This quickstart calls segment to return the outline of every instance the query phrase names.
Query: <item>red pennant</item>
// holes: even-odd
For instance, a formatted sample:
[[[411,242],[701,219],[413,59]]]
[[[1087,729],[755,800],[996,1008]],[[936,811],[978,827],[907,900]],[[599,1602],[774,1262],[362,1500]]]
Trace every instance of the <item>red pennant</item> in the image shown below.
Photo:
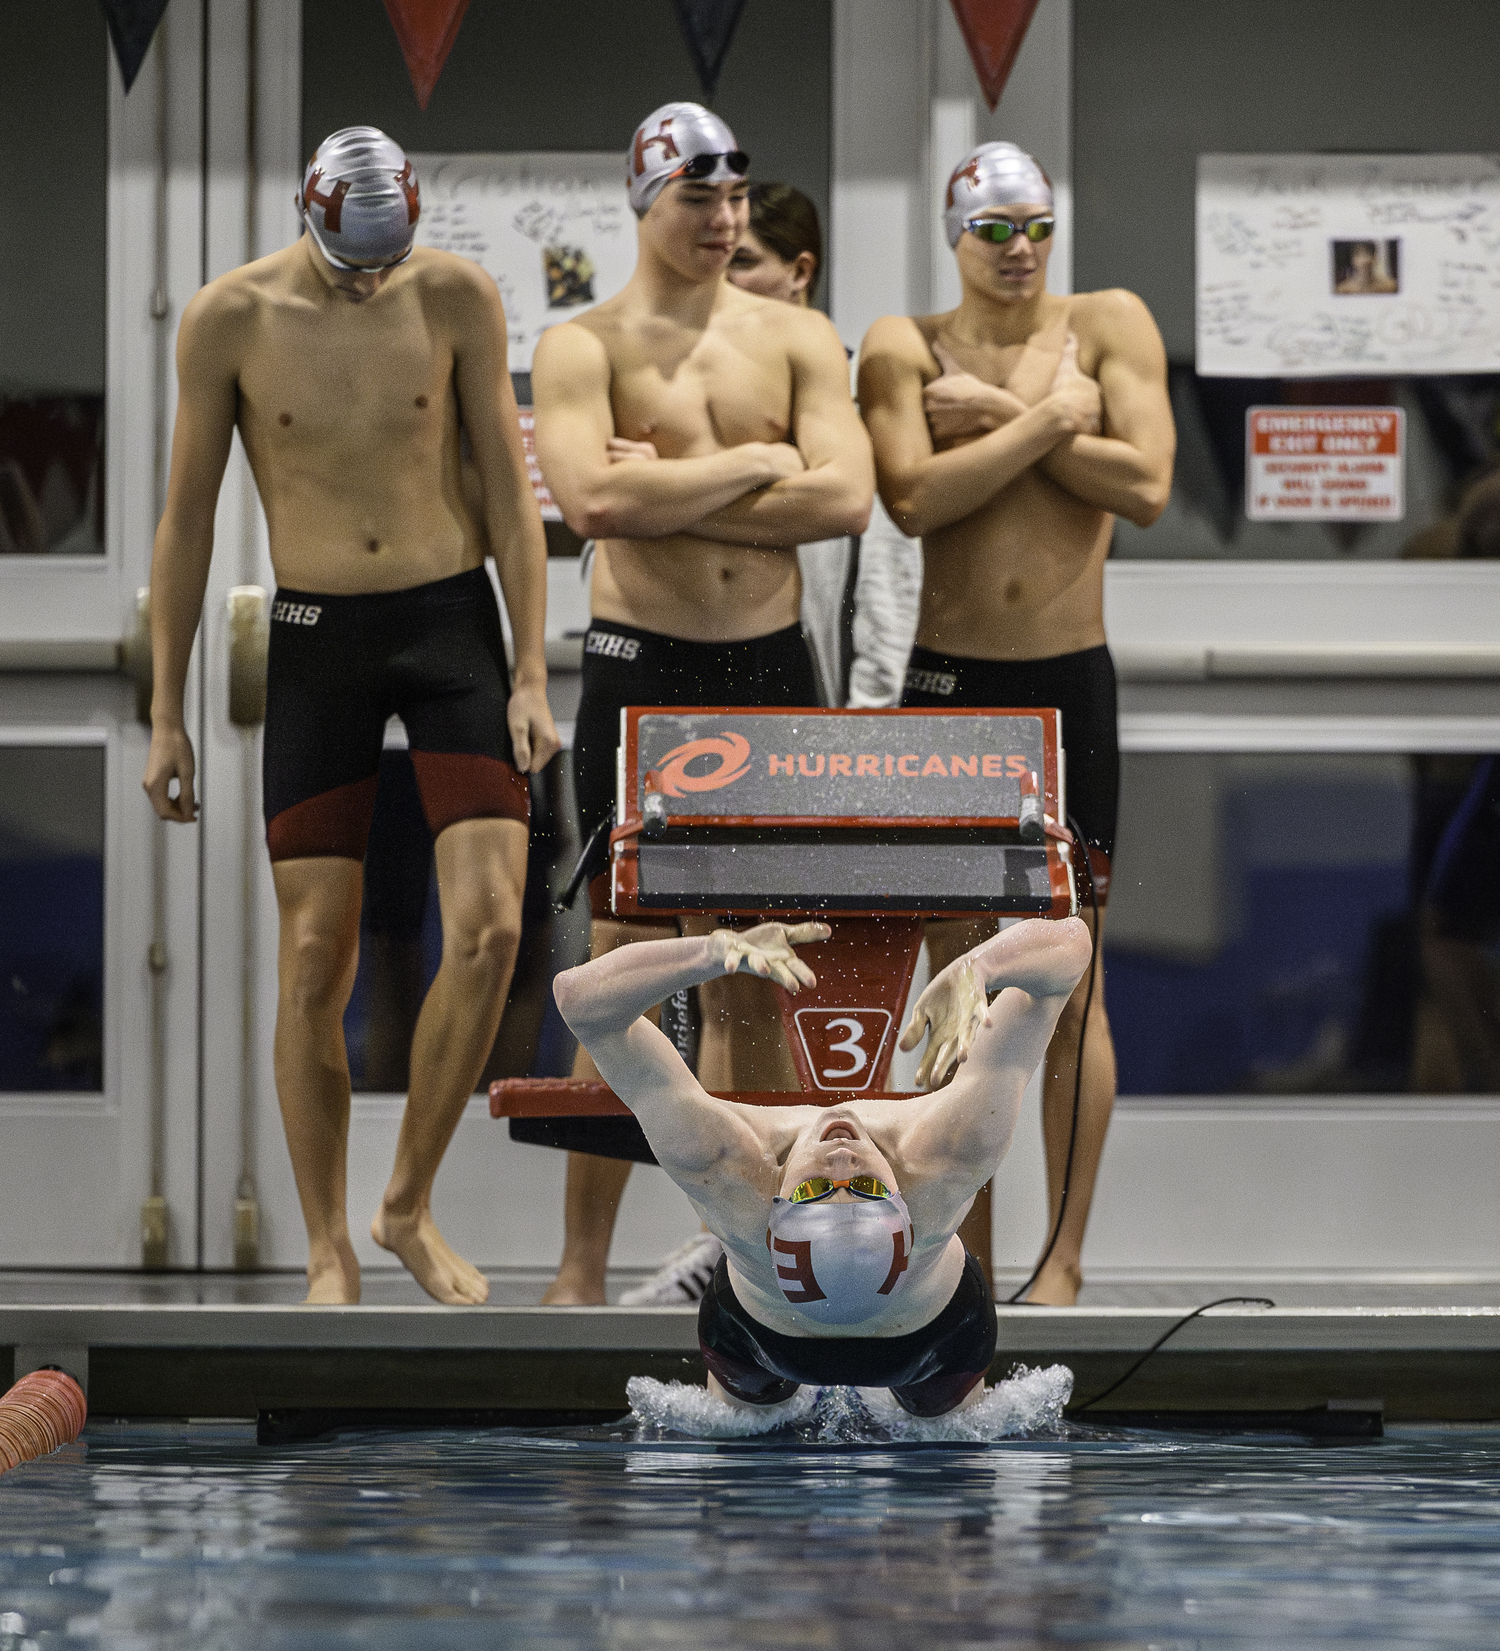
[[[385,6],[400,43],[419,107],[424,111],[452,48],[470,0],[385,0]]]
[[[990,110],[994,110],[1002,93],[1036,7],[1038,0],[951,0],[953,10]]]

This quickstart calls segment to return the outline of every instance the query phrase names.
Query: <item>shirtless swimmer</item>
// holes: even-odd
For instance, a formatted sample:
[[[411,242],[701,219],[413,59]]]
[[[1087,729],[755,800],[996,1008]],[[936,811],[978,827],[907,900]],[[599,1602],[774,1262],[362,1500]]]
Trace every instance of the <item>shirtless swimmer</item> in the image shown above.
[[[305,232],[293,246],[219,277],[186,306],[178,339],[179,396],[167,504],[156,538],[152,575],[154,697],[145,789],[164,820],[194,820],[194,755],[183,717],[184,685],[212,553],[216,497],[237,427],[265,508],[278,590],[272,609],[264,751],[264,808],[280,917],[276,1084],[309,1240],[309,1302],[357,1303],[361,1286],[344,1207],[350,1084],[342,1021],[357,966],[363,863],[387,718],[401,715],[435,848],[443,930],[442,963],[418,1017],[395,1167],[371,1231],[440,1302],[483,1302],[487,1280],[448,1246],[431,1218],[430,1197],[437,1170],[494,1040],[518,943],[527,851],[528,772],[541,769],[559,746],[547,702],[544,656],[545,538],[526,469],[507,365],[505,316],[493,281],[469,260],[412,245],[420,207],[417,181],[401,149],[373,127],[335,132],[312,157],[298,199]],[[513,689],[484,557],[494,553],[516,644]],[[483,508],[466,505],[460,465],[461,427],[470,437]]]
[[[1054,706],[1062,709],[1068,805],[1085,835],[1101,909],[1107,895],[1119,782],[1114,672],[1103,623],[1103,573],[1116,514],[1144,526],[1160,515],[1169,495],[1175,441],[1161,340],[1144,303],[1121,289],[1058,297],[1045,291],[1053,207],[1050,185],[1037,162],[1011,144],[987,143],[967,155],[949,180],[944,220],[964,290],[957,310],[922,318],[886,317],[874,323],[863,344],[859,377],[861,409],[874,443],[881,496],[898,527],[923,540],[924,574],[918,629],[902,704],[926,708]],[[1104,1010],[1101,968],[1088,1017],[1077,1146],[1066,1215],[1030,1300],[1071,1305],[1081,1284],[1081,1245],[1115,1090],[1114,1054]],[[1064,1014],[1045,1067],[1043,1116],[1052,1228],[1057,1219],[1070,1132],[1079,1031],[1088,989],[1082,987]],[[930,923],[926,937],[934,971],[993,929],[993,924]],[[965,1237],[972,1251],[989,1256],[988,1193],[978,1199]]]
[[[622,293],[541,337],[533,365],[537,452],[548,483],[571,526],[597,542],[574,750],[580,829],[585,843],[613,812],[621,708],[626,705],[816,705],[816,676],[801,629],[797,545],[862,531],[874,491],[869,443],[850,399],[845,353],[828,319],[816,311],[743,292],[724,278],[747,224],[748,160],[723,121],[695,103],[672,103],[653,112],[637,129],[627,159],[627,187],[639,220],[637,269]],[[650,1147],[630,1120],[601,1119],[561,1127],[552,1120],[512,1122],[513,1137],[569,1146],[564,1259],[544,1301],[561,1304],[602,1303],[609,1240],[631,1160],[650,1160]],[[725,984],[717,978],[704,990],[699,1072],[714,1088],[798,1088],[773,997],[758,981]],[[602,842],[594,862],[592,953],[674,932],[661,926],[615,920],[608,910]],[[581,1050],[575,1074],[593,1076],[589,1056]]]
[[[708,1095],[645,1012],[675,991],[745,969],[795,992],[816,978],[792,947],[829,935],[823,923],[763,926],[620,948],[557,977],[557,1005],[616,1094],[634,1112],[663,1166],[726,1248],[699,1312],[699,1336],[713,1394],[732,1404],[765,1405],[789,1399],[799,1384],[888,1387],[905,1410],[920,1416],[940,1415],[977,1400],[996,1347],[996,1314],[982,1271],[955,1234],[977,1191],[992,1176],[1009,1146],[1023,1094],[1090,955],[1089,931],[1080,920],[1019,922],[948,966],[919,997],[901,1044],[912,1049],[928,1034],[919,1080],[952,1081],[920,1100],[862,1099],[832,1106],[750,1107]]]

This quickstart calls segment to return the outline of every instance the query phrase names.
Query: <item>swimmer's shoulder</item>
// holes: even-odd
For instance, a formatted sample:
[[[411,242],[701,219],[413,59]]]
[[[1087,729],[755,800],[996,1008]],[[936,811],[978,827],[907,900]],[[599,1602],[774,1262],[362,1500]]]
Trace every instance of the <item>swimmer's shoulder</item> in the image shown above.
[[[220,357],[237,360],[254,340],[264,316],[295,297],[295,256],[299,248],[295,245],[231,270],[200,287],[184,308],[178,338],[179,359]]]
[[[862,385],[868,373],[884,377],[894,372],[904,377],[914,370],[924,385],[942,374],[932,347],[947,314],[915,317],[890,315],[879,318],[868,329],[859,351],[859,368]]]
[[[602,325],[598,317],[602,304],[584,316],[546,328],[539,337],[533,354],[532,379],[534,397],[550,390],[589,393],[602,386],[607,393],[612,373],[611,338],[619,331],[606,316]]]
[[[1124,288],[1111,288],[1074,295],[1068,302],[1069,328],[1080,340],[1080,365],[1086,372],[1091,370],[1090,361],[1115,350],[1154,346],[1161,347],[1160,335],[1149,308],[1138,295]]]
[[[484,316],[492,318],[504,315],[498,287],[492,276],[473,260],[442,249],[419,246],[413,249],[410,258],[398,273],[417,286],[424,298],[461,325]]]

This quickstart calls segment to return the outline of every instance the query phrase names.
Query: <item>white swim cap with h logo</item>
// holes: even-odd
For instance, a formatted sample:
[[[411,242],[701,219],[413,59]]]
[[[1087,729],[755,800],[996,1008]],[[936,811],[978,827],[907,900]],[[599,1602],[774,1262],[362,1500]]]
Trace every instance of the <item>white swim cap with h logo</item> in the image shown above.
[[[401,147],[375,127],[359,126],[338,130],[319,145],[306,169],[296,203],[304,223],[320,252],[333,267],[344,270],[389,268],[402,262],[410,255],[420,211],[419,187],[410,162]]]
[[[744,178],[750,163],[725,122],[701,105],[691,102],[672,102],[653,111],[636,129],[627,159],[627,182],[630,204],[638,217],[643,217],[666,184],[676,177],[691,175],[697,182],[729,182]]]
[[[950,176],[945,199],[944,224],[949,247],[956,247],[963,233],[965,221],[988,209],[1027,204],[1042,204],[1050,211],[1053,206],[1053,192],[1044,171],[1030,155],[1009,142],[989,142],[972,149]]]

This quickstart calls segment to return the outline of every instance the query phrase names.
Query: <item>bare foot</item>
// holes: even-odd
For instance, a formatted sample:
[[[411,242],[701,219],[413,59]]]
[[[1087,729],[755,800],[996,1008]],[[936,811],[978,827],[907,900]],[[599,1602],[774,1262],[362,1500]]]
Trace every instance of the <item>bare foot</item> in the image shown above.
[[[605,1305],[607,1300],[602,1278],[597,1280],[579,1271],[562,1268],[541,1297],[541,1305]]]
[[[1025,1299],[1030,1304],[1074,1307],[1082,1285],[1082,1275],[1078,1267],[1049,1261]]]
[[[396,1255],[427,1293],[442,1303],[456,1305],[478,1305],[486,1301],[490,1286],[482,1273],[454,1252],[446,1243],[426,1207],[415,1216],[397,1216],[382,1207],[371,1222],[371,1232],[375,1242]]]
[[[339,1242],[327,1247],[314,1257],[310,1257],[307,1273],[309,1289],[303,1304],[330,1305],[353,1305],[359,1303],[361,1296],[360,1269],[347,1236]]]

